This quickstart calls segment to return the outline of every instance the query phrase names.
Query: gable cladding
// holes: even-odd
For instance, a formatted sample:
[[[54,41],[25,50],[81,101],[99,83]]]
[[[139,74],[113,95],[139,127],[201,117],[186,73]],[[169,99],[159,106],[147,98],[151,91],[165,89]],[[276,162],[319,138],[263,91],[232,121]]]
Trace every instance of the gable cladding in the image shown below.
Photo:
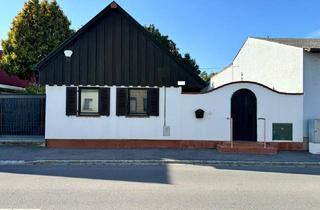
[[[121,8],[118,6],[115,8],[109,5],[101,12],[81,29],[76,34],[66,41],[56,50],[50,54],[38,64],[39,76],[40,83],[43,85],[102,85],[133,86],[177,86],[177,81],[186,81],[186,88],[201,89],[207,84],[189,67],[176,58],[156,40],[138,23]],[[64,54],[64,50],[73,50],[72,58],[66,58]]]

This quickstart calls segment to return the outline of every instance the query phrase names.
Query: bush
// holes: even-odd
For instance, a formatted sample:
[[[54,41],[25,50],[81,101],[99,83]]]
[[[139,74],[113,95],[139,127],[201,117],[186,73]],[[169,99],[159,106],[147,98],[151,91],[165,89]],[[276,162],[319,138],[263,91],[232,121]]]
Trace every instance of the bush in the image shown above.
[[[45,87],[34,83],[26,87],[26,93],[31,94],[45,94]]]

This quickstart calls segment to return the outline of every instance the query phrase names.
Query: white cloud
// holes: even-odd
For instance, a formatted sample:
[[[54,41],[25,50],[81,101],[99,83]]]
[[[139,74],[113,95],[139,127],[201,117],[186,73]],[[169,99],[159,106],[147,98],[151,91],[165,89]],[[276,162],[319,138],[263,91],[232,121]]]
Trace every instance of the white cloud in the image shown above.
[[[320,38],[320,29],[318,29],[312,32],[307,35],[307,38]]]

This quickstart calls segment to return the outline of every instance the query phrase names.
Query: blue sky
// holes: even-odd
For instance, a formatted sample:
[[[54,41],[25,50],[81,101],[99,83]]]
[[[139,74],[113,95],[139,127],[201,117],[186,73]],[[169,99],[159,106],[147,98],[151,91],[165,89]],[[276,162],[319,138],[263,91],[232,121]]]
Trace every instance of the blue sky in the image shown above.
[[[118,4],[122,7],[138,21],[142,25],[154,23],[163,34],[167,34],[170,38],[176,42],[182,53],[189,52],[194,57],[201,68],[209,72],[216,71],[229,64],[248,36],[274,37],[313,38],[320,37],[320,1],[316,0],[224,0],[117,0]],[[78,29],[93,17],[112,1],[108,0],[58,0],[58,2],[72,23],[72,28]],[[22,7],[26,0],[3,0],[0,9],[0,39],[6,38],[13,18]]]

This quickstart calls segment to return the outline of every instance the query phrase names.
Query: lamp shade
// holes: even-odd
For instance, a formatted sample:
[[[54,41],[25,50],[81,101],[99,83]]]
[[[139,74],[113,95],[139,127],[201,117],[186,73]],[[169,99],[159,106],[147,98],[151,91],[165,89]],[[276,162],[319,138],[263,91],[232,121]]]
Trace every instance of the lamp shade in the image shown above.
[[[72,50],[65,50],[64,53],[65,57],[70,58],[72,56],[73,52]]]

